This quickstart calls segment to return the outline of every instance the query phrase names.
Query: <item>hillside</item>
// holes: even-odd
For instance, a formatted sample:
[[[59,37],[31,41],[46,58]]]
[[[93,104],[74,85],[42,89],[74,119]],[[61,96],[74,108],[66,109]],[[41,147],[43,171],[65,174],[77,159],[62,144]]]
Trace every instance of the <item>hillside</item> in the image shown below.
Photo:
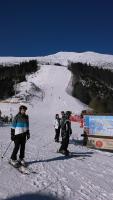
[[[113,113],[113,71],[108,69],[103,68],[99,68],[96,66],[92,66],[87,64],[79,63],[71,63],[68,67],[68,69],[72,72],[71,83],[72,90],[71,92],[72,96],[76,97],[77,98],[86,104],[90,106],[89,107],[93,108],[95,112],[102,113]]]
[[[53,123],[55,114],[60,112],[62,110],[70,110],[75,113],[80,113],[82,109],[86,109],[86,106],[76,99],[66,93],[67,84],[71,77],[71,72],[64,67],[51,65],[43,65],[39,71],[29,76],[27,81],[33,83],[41,89],[45,94],[43,99],[40,99],[34,96],[30,103],[26,103],[30,120],[30,127],[31,139],[27,142],[26,155],[26,160],[29,164],[29,166],[34,172],[27,176],[22,175],[11,167],[8,163],[13,147],[12,143],[3,160],[0,160],[0,200],[6,199],[15,200],[21,197],[24,200],[27,198],[31,198],[34,200],[38,198],[39,200],[46,199],[57,199],[73,200],[77,199],[84,200],[101,200],[111,200],[113,197],[113,189],[112,185],[113,175],[112,154],[89,149],[81,145],[81,134],[83,130],[79,127],[79,124],[73,123],[72,125],[73,133],[70,139],[69,149],[72,153],[72,156],[66,158],[62,155],[55,153],[60,146],[60,143],[54,143],[54,130]],[[7,127],[0,127],[0,147],[1,154],[4,152],[10,141],[10,127],[6,126]],[[0,103],[0,107],[2,111],[2,114],[8,114],[12,112],[14,116],[18,111],[19,104],[5,103]],[[25,84],[21,89],[24,91]],[[18,194],[20,197],[16,198]]]
[[[30,73],[32,73],[39,69],[39,68],[45,64],[47,65],[62,66],[67,68],[72,71],[72,75],[70,78],[68,87],[67,92],[72,96],[79,99],[79,100],[95,110],[96,112],[113,113],[113,84],[112,82],[113,78],[113,55],[106,55],[93,52],[76,53],[72,52],[59,52],[55,54],[42,57],[0,57],[0,64],[1,62],[0,71],[0,99],[5,100],[11,97],[15,98],[15,93],[18,101],[23,100],[27,101],[31,100],[34,95],[38,97],[41,93],[41,98],[43,98],[44,93],[40,90],[39,86],[34,85],[36,84],[29,83],[26,77],[28,77]],[[21,90],[22,84],[25,89],[23,93]],[[40,93],[38,96],[38,92]]]

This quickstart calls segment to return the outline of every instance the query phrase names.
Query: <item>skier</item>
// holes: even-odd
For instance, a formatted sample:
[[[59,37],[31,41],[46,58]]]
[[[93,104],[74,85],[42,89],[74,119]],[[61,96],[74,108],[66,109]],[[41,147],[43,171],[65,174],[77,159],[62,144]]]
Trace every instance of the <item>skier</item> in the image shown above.
[[[10,163],[11,164],[14,166],[18,165],[18,163],[22,165],[25,165],[24,157],[25,155],[25,147],[26,139],[28,140],[30,138],[29,127],[29,119],[27,114],[26,116],[26,113],[27,107],[23,105],[22,104],[19,108],[19,112],[14,118],[12,123],[11,134],[11,140],[14,141],[14,148],[11,156]],[[19,161],[18,159],[17,161],[17,154],[19,150],[20,149]]]
[[[54,125],[55,131],[56,135],[55,133],[55,139],[54,137],[55,141],[55,142],[59,142],[60,128],[60,121],[59,114],[56,114],[55,117]]]
[[[61,135],[62,139],[65,132],[65,128],[64,124],[66,119],[65,114],[65,112],[63,111],[61,111],[61,117],[60,121],[61,131]]]
[[[65,117],[64,128],[63,126],[64,131],[62,139],[61,146],[58,152],[61,153],[66,154],[64,155],[68,155],[69,154],[69,150],[67,149],[68,147],[69,142],[69,138],[72,133],[71,124],[70,120],[69,120],[71,113],[72,112],[68,111],[65,113]]]
[[[86,131],[84,129],[84,133],[80,135],[83,136],[83,146],[87,146],[88,139],[88,135]]]
[[[0,112],[0,127],[3,127],[3,119],[1,109]]]

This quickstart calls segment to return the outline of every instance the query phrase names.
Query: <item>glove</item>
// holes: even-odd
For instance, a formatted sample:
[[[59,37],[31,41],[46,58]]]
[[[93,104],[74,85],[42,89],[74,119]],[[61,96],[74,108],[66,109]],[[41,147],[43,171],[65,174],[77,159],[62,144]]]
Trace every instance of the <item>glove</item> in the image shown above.
[[[28,141],[30,138],[30,136],[29,129],[26,134],[27,138]]]
[[[69,135],[73,134],[72,133],[72,129],[70,129]]]
[[[11,140],[14,141],[15,139],[15,130],[13,129],[11,129]]]
[[[30,134],[31,133],[27,134],[27,140],[31,139],[30,138]]]

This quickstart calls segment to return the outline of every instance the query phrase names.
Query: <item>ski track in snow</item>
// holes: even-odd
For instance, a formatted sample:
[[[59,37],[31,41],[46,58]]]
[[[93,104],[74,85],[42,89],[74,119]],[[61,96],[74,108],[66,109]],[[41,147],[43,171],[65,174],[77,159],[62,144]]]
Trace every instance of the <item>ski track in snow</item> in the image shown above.
[[[54,117],[57,112],[60,113],[61,110],[71,110],[78,114],[85,106],[79,101],[68,95],[65,91],[71,76],[70,72],[65,67],[51,66],[46,66],[46,65],[41,68],[39,72],[28,77],[28,82],[32,81],[45,92],[45,97],[42,102],[34,98],[32,102],[32,106],[28,104],[28,111],[30,119],[30,126],[31,138],[26,145],[26,159],[31,170],[31,175],[23,175],[7,163],[13,148],[13,143],[10,147],[3,160],[0,160],[0,199],[6,199],[11,196],[28,193],[41,193],[53,194],[57,199],[70,200],[113,200],[113,157],[111,153],[94,150],[84,147],[76,142],[75,139],[82,140],[80,136],[83,130],[79,126],[79,124],[73,123],[72,124],[73,133],[70,139],[69,149],[72,153],[70,156],[66,157],[56,152],[60,145],[60,144],[54,142],[54,129],[53,125]],[[10,127],[1,128],[0,129],[0,148],[2,154],[5,150],[10,141]],[[0,104],[1,108],[4,112],[9,111],[10,106],[5,104]],[[15,115],[19,105],[13,105]]]

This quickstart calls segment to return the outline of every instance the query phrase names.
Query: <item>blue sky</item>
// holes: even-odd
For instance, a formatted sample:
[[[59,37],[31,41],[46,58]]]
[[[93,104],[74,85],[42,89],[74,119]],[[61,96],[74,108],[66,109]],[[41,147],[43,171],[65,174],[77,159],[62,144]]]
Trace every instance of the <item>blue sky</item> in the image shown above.
[[[73,51],[75,52],[92,51],[109,54],[113,54],[113,0],[49,0],[0,0],[0,56],[35,56],[46,55],[55,53],[59,51]]]

